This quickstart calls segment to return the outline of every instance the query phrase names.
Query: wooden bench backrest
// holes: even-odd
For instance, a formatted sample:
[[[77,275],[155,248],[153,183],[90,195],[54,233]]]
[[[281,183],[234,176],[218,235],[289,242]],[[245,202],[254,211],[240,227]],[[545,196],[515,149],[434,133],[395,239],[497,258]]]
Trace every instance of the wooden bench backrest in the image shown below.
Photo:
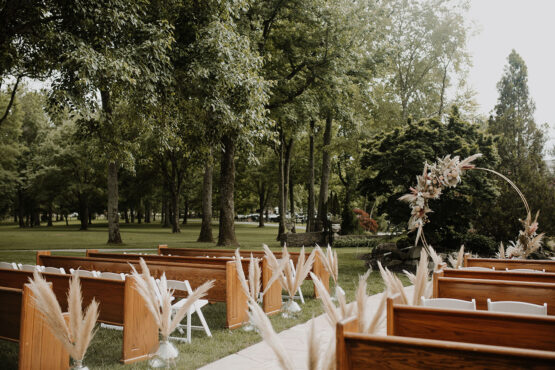
[[[389,336],[380,336],[356,333],[351,318],[337,324],[336,331],[336,358],[338,370],[363,369],[379,369],[383,368],[400,369],[464,368],[513,369],[552,369],[555,365],[555,352],[546,351],[454,342],[426,339]]]
[[[159,279],[164,273],[167,279],[178,280],[188,280],[194,289],[206,281],[214,280],[214,286],[207,292],[206,299],[216,302],[226,302],[226,324],[230,329],[239,327],[248,320],[247,309],[247,298],[241,288],[234,261],[227,261],[226,266],[212,265],[192,264],[176,262],[165,262],[147,261],[151,275]],[[132,273],[132,264],[137,271],[141,271],[139,261],[126,261],[122,260],[87,257],[53,256],[47,251],[38,251],[37,256],[37,263],[44,266],[61,267],[67,270],[80,268],[87,270],[107,271],[119,273]],[[175,296],[179,296],[177,291]]]
[[[538,282],[555,283],[555,273],[531,272],[512,272],[497,270],[486,271],[476,270],[457,269],[445,268],[443,271],[443,276],[448,277],[462,278],[479,279],[498,280],[519,281]]]
[[[496,270],[515,269],[523,269],[544,270],[547,272],[555,273],[555,260],[540,260],[506,259],[484,258],[472,258],[467,254],[464,255],[464,267],[483,267],[490,268],[495,267]]]
[[[20,289],[0,286],[0,338],[12,341],[19,342],[18,368],[28,370],[42,368],[47,364],[49,369],[62,369],[66,370],[69,366],[69,355],[59,340],[54,337],[45,321],[43,320],[42,315],[36,308],[30,287],[26,284]]]
[[[387,335],[420,338],[495,345],[551,351],[555,351],[555,317],[549,316],[518,315],[483,311],[459,310],[393,304],[392,300],[388,297],[387,306]]]
[[[487,299],[489,298],[493,301],[519,301],[542,305],[547,302],[549,315],[555,315],[555,284],[547,283],[536,283],[521,281],[491,280],[479,279],[468,279],[445,277],[441,276],[443,272],[439,271],[434,273],[433,284],[433,298],[452,298],[464,300],[468,300],[475,299],[477,309],[482,310],[487,310]]]
[[[131,261],[138,261],[141,257],[147,262],[155,261],[160,262],[172,262],[191,263],[203,265],[207,265],[226,266],[230,259],[226,259],[203,257],[197,257],[166,255],[150,255],[128,254],[121,254],[100,252],[90,249],[86,252],[88,257],[126,260]],[[271,288],[266,293],[263,300],[263,309],[268,314],[275,314],[280,312],[282,303],[281,294],[281,287],[279,281],[276,280]],[[260,264],[262,275],[262,290],[264,290],[273,273],[264,258],[260,258]],[[241,262],[246,277],[248,277],[250,258],[244,258]]]
[[[158,245],[158,255],[167,255],[169,254],[179,256],[199,257],[203,256],[218,257],[230,257],[235,255],[235,250],[231,249],[213,249],[191,248],[170,248],[166,245]],[[329,272],[325,269],[324,264],[319,254],[315,255],[312,271],[318,277],[329,292],[329,282],[330,276]],[[241,256],[248,258],[251,254],[257,258],[264,258],[265,254],[264,251],[256,250],[240,250]],[[300,252],[289,252],[290,256],[296,266],[300,253]],[[282,252],[278,251],[274,251],[275,258],[281,258]],[[315,296],[318,297],[317,291],[315,289]],[[309,275],[306,279],[310,279]]]
[[[122,362],[129,363],[146,359],[154,346],[158,343],[158,330],[155,323],[142,298],[134,287],[135,282],[133,278],[129,277],[124,281],[84,277],[80,277],[83,299],[83,307],[87,307],[94,297],[99,303],[99,321],[114,325],[123,325],[124,329],[122,356]],[[67,294],[69,286],[70,275],[43,273],[42,276],[53,285],[53,290],[63,311],[67,311]],[[25,271],[0,269],[0,285],[16,288],[22,287],[34,276],[32,272]]]

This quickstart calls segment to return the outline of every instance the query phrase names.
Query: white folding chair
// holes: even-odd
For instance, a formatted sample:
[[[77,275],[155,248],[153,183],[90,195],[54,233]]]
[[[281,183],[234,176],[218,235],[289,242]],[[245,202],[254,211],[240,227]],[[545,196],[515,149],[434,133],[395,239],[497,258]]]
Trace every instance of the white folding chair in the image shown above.
[[[66,273],[64,269],[60,267],[61,268],[49,267],[44,267],[42,272],[45,273],[63,274],[67,274]]]
[[[97,277],[105,279],[120,280],[125,280],[125,274],[123,273],[103,272],[97,272]]]
[[[511,272],[531,272],[538,273],[536,272],[545,273],[545,269],[540,270],[530,269],[512,269],[506,268],[506,271]]]
[[[212,337],[211,332],[202,313],[201,308],[207,304],[208,304],[208,300],[204,299],[198,299],[187,312],[187,324],[185,325],[178,325],[178,330],[183,333],[182,327],[186,326],[187,334],[186,339],[177,337],[171,337],[171,339],[191,343],[191,329],[197,329],[204,330],[208,337]],[[188,281],[167,280],[168,288],[173,290],[186,291],[188,295],[192,295],[193,291]],[[175,314],[186,302],[188,298],[184,298],[172,305],[172,312]],[[195,326],[191,325],[191,317],[194,312],[196,312],[201,322],[202,326]]]
[[[300,286],[298,290],[298,295],[296,295],[292,298],[295,299],[299,299],[303,305],[305,303],[301,288]],[[289,260],[291,270],[293,279],[295,279],[296,272],[295,269],[294,264],[292,260]],[[282,296],[282,298],[290,298],[287,296]]]
[[[71,275],[76,275],[80,277],[97,277],[96,273],[94,271],[84,270],[79,269],[75,270],[72,268],[70,268],[70,271]]]
[[[10,269],[17,270],[18,268],[16,263],[0,262],[0,268],[5,269]]]
[[[42,272],[41,266],[36,265],[22,264],[18,264],[20,270],[24,271],[28,271],[33,272],[36,270],[40,272],[41,270]]]
[[[448,298],[433,298],[427,299],[421,296],[422,306],[427,307],[453,309],[476,310],[475,298],[470,301]]]
[[[460,267],[458,268],[463,270],[478,271],[494,271],[495,269],[495,267],[490,268],[482,267]]]
[[[502,301],[492,302],[488,297],[487,301],[488,307],[488,311],[523,314],[547,316],[547,303],[540,305],[525,302],[509,301]]]

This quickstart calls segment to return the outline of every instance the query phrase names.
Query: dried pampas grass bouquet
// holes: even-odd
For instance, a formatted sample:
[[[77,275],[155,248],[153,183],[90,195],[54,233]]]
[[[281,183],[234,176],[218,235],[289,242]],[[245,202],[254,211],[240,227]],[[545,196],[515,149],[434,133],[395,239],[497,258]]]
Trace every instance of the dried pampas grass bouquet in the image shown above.
[[[68,295],[68,304],[69,324],[67,324],[58,301],[50,286],[39,272],[35,271],[32,279],[30,279],[30,288],[33,293],[37,308],[40,311],[53,334],[61,343],[74,361],[74,369],[89,369],[82,366],[82,362],[88,347],[94,335],[93,330],[98,317],[99,305],[94,298],[88,306],[83,316],[82,307],[82,295],[79,277],[76,275],[71,278]]]

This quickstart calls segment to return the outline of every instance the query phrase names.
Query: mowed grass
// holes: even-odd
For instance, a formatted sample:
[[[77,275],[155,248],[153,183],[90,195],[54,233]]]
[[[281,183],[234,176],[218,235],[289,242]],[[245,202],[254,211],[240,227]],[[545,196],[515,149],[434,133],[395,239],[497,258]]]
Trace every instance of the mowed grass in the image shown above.
[[[116,247],[107,245],[107,224],[95,224],[87,231],[78,231],[79,225],[75,222],[66,227],[64,223],[57,223],[52,227],[41,226],[40,228],[20,229],[14,224],[0,224],[0,261],[27,263],[35,263],[35,250],[64,249],[53,254],[68,255],[85,255],[80,251],[67,251],[73,249],[81,250],[88,249],[118,248],[125,249],[155,249],[158,244],[167,244],[172,247],[209,248],[217,248],[214,243],[196,243],[201,224],[196,219],[183,227],[181,234],[172,234],[170,229],[160,227],[159,223],[147,224],[121,224],[121,232],[124,245]],[[203,312],[212,332],[213,337],[209,338],[201,331],[193,331],[193,340],[191,344],[176,342],[179,353],[178,369],[195,369],[261,341],[260,336],[254,332],[245,332],[240,329],[232,330],[225,329],[225,306],[222,302],[204,307]],[[122,338],[122,332],[98,327],[96,334],[83,362],[91,369],[146,369],[149,365],[145,362],[128,365],[120,365]],[[354,290],[358,282],[358,276],[366,272],[364,262],[358,258],[361,254],[368,253],[370,249],[343,248],[338,250],[340,275],[339,283],[346,292],[349,300],[354,300]],[[279,244],[276,240],[277,228],[271,226],[260,228],[253,224],[236,224],[237,238],[243,249],[254,249],[261,250],[263,242],[275,249],[279,249]],[[296,319],[285,319],[278,315],[271,316],[272,325],[278,332],[304,322],[315,316],[320,315],[323,311],[319,300],[314,299],[313,285],[311,281],[307,281],[301,286],[306,302],[302,307],[302,311]],[[0,341],[0,360],[3,369],[17,369],[17,343]],[[369,295],[383,291],[383,284],[378,272],[373,272],[369,280]],[[216,238],[218,231],[216,224],[213,231]],[[299,247],[290,249],[298,252]],[[176,332],[176,336],[182,335]]]

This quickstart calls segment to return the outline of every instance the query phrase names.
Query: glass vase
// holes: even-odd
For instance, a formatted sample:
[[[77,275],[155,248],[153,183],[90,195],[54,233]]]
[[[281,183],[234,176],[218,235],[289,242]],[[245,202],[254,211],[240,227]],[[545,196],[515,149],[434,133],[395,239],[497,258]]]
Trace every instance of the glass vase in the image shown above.
[[[155,368],[170,368],[176,366],[176,361],[178,357],[179,353],[177,349],[174,344],[170,342],[168,338],[163,338],[160,342],[158,349],[149,362],[150,367]]]
[[[70,369],[73,370],[88,370],[90,369],[82,364],[83,360],[77,360],[73,359],[73,364]]]
[[[289,298],[289,299],[283,306],[283,308],[282,317],[287,318],[292,318],[297,316],[297,315],[301,310],[301,308],[297,302],[295,302],[293,298]]]

